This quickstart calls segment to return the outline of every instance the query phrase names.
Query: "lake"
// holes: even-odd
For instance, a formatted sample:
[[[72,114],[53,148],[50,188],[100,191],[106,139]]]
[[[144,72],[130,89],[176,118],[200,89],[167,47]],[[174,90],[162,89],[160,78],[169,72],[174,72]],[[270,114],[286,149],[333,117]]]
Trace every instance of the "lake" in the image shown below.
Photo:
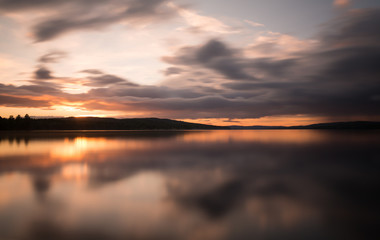
[[[380,181],[380,132],[376,131],[281,130],[215,130],[207,131],[80,131],[0,133],[0,240],[29,239],[208,239],[366,239],[378,235],[380,198],[377,194]]]

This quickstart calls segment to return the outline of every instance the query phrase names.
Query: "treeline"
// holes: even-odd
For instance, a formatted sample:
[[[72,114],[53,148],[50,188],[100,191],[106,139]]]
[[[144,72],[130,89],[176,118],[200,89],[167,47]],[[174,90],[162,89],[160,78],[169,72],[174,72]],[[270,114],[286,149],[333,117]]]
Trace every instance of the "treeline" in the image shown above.
[[[9,118],[2,118],[0,115],[0,130],[27,130],[31,129],[32,125],[32,121],[33,121],[27,113],[24,117],[21,117],[21,115],[17,115],[17,116],[15,119],[13,115],[10,115]]]
[[[31,119],[27,113],[23,118],[19,114],[15,119],[12,115],[8,118],[0,118],[0,130],[142,130],[175,129],[227,129],[229,128],[209,125],[191,123],[167,119],[149,118],[122,119],[89,117],[77,118],[72,117],[66,118],[36,119]]]

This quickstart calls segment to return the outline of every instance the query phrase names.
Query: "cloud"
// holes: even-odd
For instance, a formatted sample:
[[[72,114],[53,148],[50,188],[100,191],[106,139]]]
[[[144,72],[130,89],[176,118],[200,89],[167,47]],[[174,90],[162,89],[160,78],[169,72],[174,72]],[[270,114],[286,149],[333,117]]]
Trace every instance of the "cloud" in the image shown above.
[[[56,63],[60,61],[62,59],[66,57],[67,57],[67,53],[63,51],[60,51],[56,50],[54,51],[50,51],[50,52],[43,55],[38,59],[39,62],[44,63]]]
[[[232,33],[236,33],[237,31],[231,27],[225,24],[219,20],[215,18],[207,16],[203,16],[191,10],[178,6],[172,2],[169,2],[167,5],[178,12],[178,13],[186,22],[189,26],[189,27],[185,29],[195,33],[200,32],[212,32],[221,34]]]
[[[184,47],[180,49],[174,56],[168,56],[161,58],[166,62],[171,64],[180,65],[197,65],[202,66],[206,68],[211,69],[221,74],[227,78],[234,79],[254,79],[254,77],[245,72],[243,64],[240,63],[239,53],[236,49],[232,49],[224,43],[216,39],[213,39],[200,46],[190,47]]]
[[[171,67],[167,68],[164,72],[164,73],[166,76],[180,74],[183,70],[181,68],[175,67]]]
[[[291,56],[297,56],[301,53],[309,50],[316,46],[316,40],[302,40],[290,35],[278,33],[279,32],[263,31],[259,36],[255,38],[253,43],[252,43],[244,50],[244,54],[249,57],[256,58],[264,57],[265,58],[275,58],[279,59],[284,58],[288,58]]]
[[[19,97],[4,95],[0,94],[0,106],[13,107],[24,107],[35,108],[50,107],[51,104],[47,101],[38,100],[34,100],[26,97]]]
[[[51,71],[45,67],[43,66],[39,67],[34,73],[34,75],[35,79],[43,80],[55,78],[51,75]]]
[[[132,83],[124,79],[113,75],[108,74],[104,74],[102,75],[88,78],[88,82],[87,80],[84,84],[84,86],[88,86],[99,87],[110,85],[112,84],[123,83],[123,85],[130,86],[137,86],[137,84]]]
[[[26,13],[24,12],[43,13],[44,18],[39,18],[37,23],[32,28],[32,34],[37,42],[41,42],[50,40],[69,32],[80,30],[99,30],[116,23],[121,23],[133,26],[161,21],[175,15],[175,11],[171,8],[167,6],[167,0],[98,0],[69,0],[65,1],[61,0],[46,1],[48,0],[34,1],[20,0],[12,1],[4,0],[0,2],[0,11],[6,13],[17,12]]]
[[[260,23],[254,22],[250,20],[245,20],[243,21],[253,27],[264,27],[265,25]]]
[[[321,31],[312,41],[292,50],[279,51],[280,57],[275,55],[275,51],[268,51],[267,56],[264,51],[259,55],[253,54],[252,49],[266,43],[263,39],[241,47],[235,47],[221,39],[210,39],[202,43],[181,47],[170,56],[166,56],[161,59],[169,65],[164,72],[166,79],[159,85],[140,85],[111,73],[104,73],[96,69],[83,70],[88,76],[79,79],[67,77],[53,78],[54,74],[44,66],[40,66],[35,73],[35,79],[31,81],[32,85],[17,86],[11,85],[0,85],[1,94],[20,98],[34,95],[40,90],[57,104],[73,104],[88,111],[97,110],[119,111],[140,116],[151,116],[171,118],[258,118],[267,116],[302,115],[330,118],[339,117],[343,118],[360,117],[367,119],[380,117],[380,102],[377,98],[380,94],[380,69],[377,65],[380,61],[380,33],[379,8],[345,12],[345,15],[326,23]],[[263,33],[268,39],[269,49],[286,49],[287,43],[290,48],[303,41],[287,35]],[[71,94],[64,90],[69,85],[86,89],[79,94]],[[22,99],[5,99],[9,102],[21,104]],[[48,85],[53,81],[60,84]]]
[[[82,73],[86,73],[96,75],[104,74],[103,73],[101,70],[96,69],[88,69],[80,71]]]
[[[63,34],[74,30],[93,29],[99,29],[106,26],[117,20],[112,16],[109,20],[105,17],[102,18],[75,19],[68,19],[64,18],[60,19],[52,19],[38,24],[33,27],[33,33],[35,38],[37,42],[40,42],[50,40]]]
[[[328,23],[329,27],[322,32],[320,38],[323,43],[325,47],[337,48],[362,47],[366,46],[371,47],[378,46],[379,44],[380,33],[379,29],[380,23],[380,18],[379,14],[380,12],[380,8],[375,8],[371,9],[360,9],[351,11],[342,17],[333,20]]]
[[[105,88],[101,88],[93,89],[89,91],[89,95],[94,97],[98,96],[107,97],[119,97],[121,101],[141,100],[145,100],[144,102],[150,99],[158,99],[156,98],[164,99],[168,99],[173,98],[177,100],[181,99],[196,98],[204,96],[195,90],[187,89],[172,88],[164,86],[138,86],[136,85],[132,86],[124,85],[125,86],[116,85],[111,87]],[[141,99],[135,99],[137,98],[143,98]]]
[[[0,84],[0,94],[8,94],[14,96],[14,95],[21,96],[29,96],[50,95],[56,96],[60,94],[61,92],[57,89],[49,86],[45,86],[36,84],[32,85],[23,85],[19,86],[9,85]]]
[[[253,54],[242,55],[247,49],[233,49],[220,40],[212,40],[202,45],[183,47],[173,57],[164,57],[163,60],[174,65],[180,65],[189,72],[196,64],[198,72],[202,68],[215,70],[226,78],[220,82],[222,88],[231,89],[228,93],[223,93],[223,108],[217,104],[212,105],[218,111],[224,111],[226,117],[236,115],[240,117],[244,115],[254,117],[287,114],[308,114],[318,116],[380,116],[379,103],[374,100],[380,90],[379,84],[380,74],[377,64],[380,60],[379,36],[380,32],[379,9],[369,9],[350,12],[326,24],[325,28],[313,43],[304,44],[305,48],[301,47],[290,52],[284,51],[279,59],[270,52],[266,57],[265,52],[257,57]],[[296,45],[297,40],[286,35],[287,41],[281,42],[281,47],[286,48],[287,44]],[[268,43],[272,47],[278,44],[278,40]],[[284,36],[276,34],[281,40]],[[219,63],[222,58],[224,64]],[[233,112],[230,116],[226,112]],[[248,49],[252,49],[251,45]]]

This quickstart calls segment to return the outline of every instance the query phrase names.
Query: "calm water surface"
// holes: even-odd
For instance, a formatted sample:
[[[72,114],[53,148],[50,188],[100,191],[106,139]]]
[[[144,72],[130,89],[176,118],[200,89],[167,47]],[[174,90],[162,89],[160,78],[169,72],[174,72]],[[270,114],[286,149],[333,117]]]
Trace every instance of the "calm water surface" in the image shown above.
[[[378,236],[379,218],[378,206],[380,198],[377,194],[380,181],[380,133],[374,131],[267,130],[220,131],[88,132],[0,133],[0,239],[179,239],[374,239]]]

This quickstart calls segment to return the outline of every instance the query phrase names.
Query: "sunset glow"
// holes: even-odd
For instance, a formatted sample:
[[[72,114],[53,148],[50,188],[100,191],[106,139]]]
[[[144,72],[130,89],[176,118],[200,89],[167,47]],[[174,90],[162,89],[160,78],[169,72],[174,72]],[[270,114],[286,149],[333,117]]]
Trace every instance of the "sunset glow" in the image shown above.
[[[308,239],[345,240],[378,239],[379,198],[377,193],[380,183],[380,0],[0,0],[0,240],[157,240]]]
[[[175,0],[163,0],[37,1],[18,0],[14,1],[0,1],[0,116],[5,117],[28,114],[35,117],[76,117],[85,116],[127,118],[147,118],[151,117],[175,119],[222,126],[235,125],[249,126],[254,125],[304,125],[329,121],[378,121],[380,117],[378,54],[379,2],[374,0],[353,1],[345,0],[317,1],[305,1],[301,4],[294,4],[291,0],[269,2],[236,0],[236,4],[226,0],[197,1]]]

